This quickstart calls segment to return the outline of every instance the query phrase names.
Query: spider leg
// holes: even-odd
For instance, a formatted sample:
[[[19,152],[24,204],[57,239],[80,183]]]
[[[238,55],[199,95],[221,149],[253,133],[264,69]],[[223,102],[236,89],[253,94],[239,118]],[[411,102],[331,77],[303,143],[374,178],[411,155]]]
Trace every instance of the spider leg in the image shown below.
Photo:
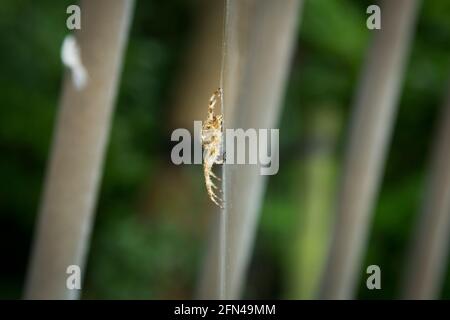
[[[211,193],[212,197],[213,198],[221,201],[222,199],[217,195],[213,192]]]
[[[210,173],[212,177],[213,177],[219,181],[220,181],[222,180],[218,177],[211,171]]]
[[[211,200],[218,206],[222,209],[223,209],[223,207],[218,201],[213,198]]]
[[[223,209],[223,207],[220,203],[219,205],[219,202],[223,202],[223,200],[219,197],[213,193],[211,195],[211,200],[217,205],[221,208]]]
[[[214,112],[214,110],[216,103],[220,100],[221,100],[222,93],[222,89],[220,88],[216,90],[210,98],[209,103],[208,112],[211,116]]]

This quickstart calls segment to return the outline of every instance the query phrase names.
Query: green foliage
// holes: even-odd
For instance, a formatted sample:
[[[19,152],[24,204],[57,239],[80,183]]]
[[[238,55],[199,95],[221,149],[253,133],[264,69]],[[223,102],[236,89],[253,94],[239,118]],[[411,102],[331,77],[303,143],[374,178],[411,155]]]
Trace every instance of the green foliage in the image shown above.
[[[197,195],[203,192],[198,168],[172,177],[172,181],[159,181],[161,168],[172,170],[167,162],[170,156],[169,141],[166,124],[169,120],[169,93],[188,43],[190,28],[196,9],[189,1],[171,1],[138,1],[125,61],[107,157],[85,284],[84,298],[167,298],[191,296],[202,256],[205,223],[200,213],[203,204]],[[0,267],[0,298],[20,298],[32,234],[55,120],[63,70],[59,56],[60,44],[67,33],[65,8],[74,1],[18,0],[0,2],[0,176],[3,182],[0,186],[0,250],[6,257]],[[304,187],[301,177],[307,168],[304,163],[312,144],[305,136],[310,114],[317,109],[330,108],[337,116],[335,121],[344,121],[344,130],[339,132],[333,158],[340,158],[352,99],[371,34],[365,27],[367,1],[351,0],[306,0],[280,127],[281,163],[279,174],[270,178],[246,292],[250,298],[285,297],[290,248],[297,231],[296,225],[305,213],[298,209],[298,191]],[[365,288],[365,267],[361,271],[360,298],[393,298],[397,296],[404,255],[420,204],[428,154],[448,75],[450,44],[450,2],[442,0],[423,1],[413,49],[408,67],[395,130],[373,223],[365,265],[374,263],[382,266],[382,292],[368,292]],[[153,181],[162,190],[150,216],[141,206],[141,198],[149,196],[148,181]],[[176,190],[178,179],[189,180],[189,190]],[[447,276],[443,297],[450,297],[450,280]]]

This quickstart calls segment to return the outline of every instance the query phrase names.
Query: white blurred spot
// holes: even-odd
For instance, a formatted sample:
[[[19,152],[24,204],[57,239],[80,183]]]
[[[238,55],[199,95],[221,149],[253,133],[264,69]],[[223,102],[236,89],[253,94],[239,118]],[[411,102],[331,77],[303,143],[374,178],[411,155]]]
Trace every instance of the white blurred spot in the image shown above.
[[[80,49],[76,41],[76,38],[72,35],[67,35],[64,40],[62,45],[61,52],[61,57],[62,61],[66,67],[70,68],[72,76],[72,80],[77,90],[82,90],[86,86],[88,78],[88,74],[81,61]]]

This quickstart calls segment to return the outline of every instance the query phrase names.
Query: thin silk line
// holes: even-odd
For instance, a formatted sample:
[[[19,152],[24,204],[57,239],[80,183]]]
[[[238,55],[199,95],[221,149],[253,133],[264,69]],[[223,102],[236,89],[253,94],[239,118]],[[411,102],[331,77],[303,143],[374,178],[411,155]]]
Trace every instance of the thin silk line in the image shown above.
[[[226,176],[225,163],[222,167],[222,189],[223,191],[222,196],[223,208],[219,217],[219,246],[219,299],[226,300],[226,271],[228,262],[227,253],[227,209],[226,186]],[[225,129],[225,119],[224,97],[225,93],[224,86],[224,75],[226,52],[227,46],[228,26],[229,0],[224,0],[223,17],[222,44],[222,51],[220,75],[220,87],[222,91],[221,98],[221,113],[223,116],[223,125]],[[222,153],[224,149],[224,139],[222,139]]]

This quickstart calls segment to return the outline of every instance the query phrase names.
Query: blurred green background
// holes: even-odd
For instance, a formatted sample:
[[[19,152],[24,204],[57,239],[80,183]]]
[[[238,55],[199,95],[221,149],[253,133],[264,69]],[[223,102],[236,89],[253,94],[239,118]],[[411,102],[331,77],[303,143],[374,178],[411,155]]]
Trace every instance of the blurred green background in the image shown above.
[[[176,167],[170,163],[170,96],[182,65],[200,4],[194,1],[171,0],[137,1],[110,140],[85,278],[83,299],[133,299],[192,298],[199,277],[208,228],[208,199],[204,196],[201,166]],[[338,172],[352,98],[371,32],[366,27],[366,8],[372,1],[348,0],[305,0],[280,127],[280,172],[270,179],[244,294],[245,298],[294,298],[291,284],[295,255],[302,255],[295,245],[305,208],[302,204],[303,177],[308,174],[308,159],[317,144],[326,143],[333,161],[329,172]],[[27,262],[64,71],[59,56],[62,40],[68,32],[65,26],[66,7],[74,1],[32,0],[8,0],[0,2],[0,261],[0,298],[21,298]],[[423,1],[403,89],[399,111],[361,276],[358,298],[396,298],[413,225],[421,203],[428,156],[434,134],[434,127],[445,93],[450,61],[450,2],[442,0]],[[365,265],[378,264],[382,271],[382,290],[368,291],[365,286]],[[447,275],[441,298],[450,298],[450,274]],[[326,133],[317,139],[315,129],[322,127]]]

